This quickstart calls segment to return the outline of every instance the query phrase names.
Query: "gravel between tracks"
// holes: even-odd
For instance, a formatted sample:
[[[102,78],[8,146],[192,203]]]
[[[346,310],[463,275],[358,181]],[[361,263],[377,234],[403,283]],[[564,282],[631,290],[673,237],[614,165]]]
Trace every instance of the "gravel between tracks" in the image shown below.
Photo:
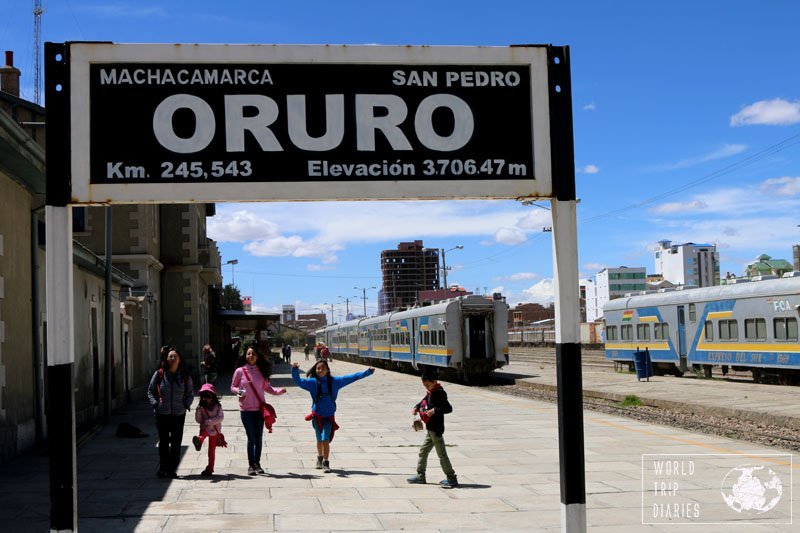
[[[644,405],[625,407],[610,400],[595,398],[584,398],[584,409],[631,418],[645,422],[659,424],[753,443],[765,446],[800,452],[800,431],[780,426],[759,424],[749,421],[735,418],[696,414]],[[555,391],[542,390],[515,384],[497,384],[485,386],[486,389],[510,395],[555,403],[557,399]]]

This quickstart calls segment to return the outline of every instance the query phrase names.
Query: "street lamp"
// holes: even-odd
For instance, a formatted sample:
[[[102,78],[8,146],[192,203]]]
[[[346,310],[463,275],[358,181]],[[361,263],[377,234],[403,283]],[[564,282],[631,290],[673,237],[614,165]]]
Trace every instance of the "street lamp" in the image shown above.
[[[448,288],[447,281],[447,277],[446,256],[446,252],[457,250],[463,250],[463,245],[459,245],[447,250],[441,249],[442,262],[442,266],[444,281],[444,288],[446,292]]]
[[[231,285],[235,287],[235,278],[234,265],[238,264],[238,259],[231,259],[233,260],[229,260],[224,264],[230,264],[232,269],[232,281]]]
[[[366,290],[371,289],[377,289],[375,288],[377,287],[373,286],[371,287],[365,287],[361,288],[357,287],[353,287],[354,289],[363,291],[362,292],[363,307],[364,313],[364,317],[368,316],[367,315],[366,308]]]

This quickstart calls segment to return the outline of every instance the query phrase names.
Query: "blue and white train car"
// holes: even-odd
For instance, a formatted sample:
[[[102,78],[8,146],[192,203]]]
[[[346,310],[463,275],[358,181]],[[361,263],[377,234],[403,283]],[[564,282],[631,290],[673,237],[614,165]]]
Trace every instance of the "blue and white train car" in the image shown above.
[[[752,371],[755,382],[796,383],[800,380],[800,343],[798,339],[798,311],[800,307],[800,276],[638,295],[611,300],[604,307],[606,357],[611,360],[631,363],[634,352],[647,349],[658,373],[673,373],[679,375],[691,368],[703,368],[709,376],[713,366]]]
[[[368,364],[379,364],[386,367],[417,369],[424,367],[436,368],[444,374],[456,375],[466,380],[487,376],[495,369],[508,363],[507,305],[500,299],[490,300],[480,296],[466,296],[430,305],[326,327],[317,332],[317,338],[325,341],[334,356],[357,359]]]

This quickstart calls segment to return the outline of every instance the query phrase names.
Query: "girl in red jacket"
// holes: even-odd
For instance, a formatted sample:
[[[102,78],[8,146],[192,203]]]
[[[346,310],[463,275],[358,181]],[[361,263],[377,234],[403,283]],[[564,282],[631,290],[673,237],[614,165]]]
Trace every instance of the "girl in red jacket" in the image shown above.
[[[207,383],[201,387],[199,394],[200,398],[200,403],[195,412],[195,418],[200,426],[200,433],[192,438],[193,445],[199,452],[205,439],[208,438],[209,443],[208,448],[208,465],[201,473],[202,476],[210,476],[213,474],[215,461],[215,453],[218,437],[221,433],[221,427],[224,417],[224,413],[213,384]]]

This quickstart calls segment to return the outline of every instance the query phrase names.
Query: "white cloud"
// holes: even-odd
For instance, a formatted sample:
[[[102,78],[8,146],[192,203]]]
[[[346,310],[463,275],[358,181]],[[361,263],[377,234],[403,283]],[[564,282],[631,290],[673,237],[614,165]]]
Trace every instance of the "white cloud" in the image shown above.
[[[593,102],[590,103],[585,105],[584,105],[582,109],[588,111],[592,111],[596,110],[596,104]]]
[[[648,171],[658,172],[669,171],[697,166],[704,163],[737,155],[743,152],[747,149],[747,145],[737,144],[727,144],[718,149],[708,153],[688,158],[682,159],[674,163],[669,163],[662,165],[655,165],[648,167]]]
[[[599,173],[599,169],[596,165],[590,164],[584,165],[586,166],[576,168],[577,173],[595,174]]]
[[[588,263],[584,265],[584,269],[591,271],[600,271],[607,267],[605,266],[607,265],[600,263]]]
[[[296,235],[290,236],[278,236],[267,239],[261,239],[250,242],[244,245],[243,249],[255,256],[260,257],[285,257],[289,256],[298,257],[321,257],[323,263],[330,263],[335,262],[339,259],[331,259],[335,256],[335,252],[343,248],[337,245],[323,245],[319,243],[305,240],[300,236]]]
[[[523,296],[527,302],[531,303],[548,304],[554,302],[554,287],[552,278],[542,279],[543,280],[522,291]]]
[[[208,218],[207,231],[209,237],[221,243],[228,242],[241,242],[278,237],[278,225],[250,211],[244,210],[231,212],[223,212]]]
[[[791,102],[781,98],[776,98],[771,100],[765,100],[759,101],[745,107],[730,118],[730,126],[763,125],[789,125],[800,123],[800,101],[795,101]]]
[[[500,228],[495,234],[496,241],[503,244],[514,245],[519,244],[527,240],[526,234],[521,230],[517,228],[511,228],[508,227],[504,228]]]
[[[549,210],[542,208],[533,208],[524,215],[516,222],[515,226],[520,229],[525,230],[530,230],[541,231],[541,227],[551,225],[552,219],[551,213]]]
[[[760,187],[762,192],[767,192],[772,194],[785,195],[797,195],[800,191],[800,177],[793,177],[785,176],[785,177],[766,179]]]
[[[496,280],[507,281],[513,281],[531,280],[536,279],[540,277],[538,274],[530,272],[520,272],[508,276],[504,276],[495,278]]]
[[[479,242],[480,246],[494,246],[496,243],[493,241],[486,240],[482,240]]]
[[[307,270],[313,272],[323,271],[330,270],[334,270],[335,268],[334,266],[326,265],[312,264],[308,264],[306,267]]]
[[[654,207],[650,209],[651,212],[659,214],[670,214],[703,210],[707,208],[707,204],[699,199],[691,202],[676,202],[663,204]]]

